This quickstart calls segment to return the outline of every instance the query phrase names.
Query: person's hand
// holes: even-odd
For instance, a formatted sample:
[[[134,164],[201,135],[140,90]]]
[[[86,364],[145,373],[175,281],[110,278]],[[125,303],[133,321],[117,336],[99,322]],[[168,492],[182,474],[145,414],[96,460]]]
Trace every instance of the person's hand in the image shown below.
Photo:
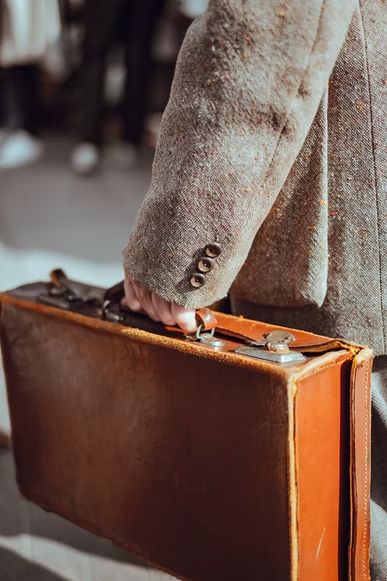
[[[122,303],[132,311],[146,313],[152,320],[161,322],[167,325],[177,325],[187,333],[193,333],[197,328],[194,309],[188,309],[174,303],[169,302],[158,295],[148,290],[141,284],[133,279],[129,273],[125,272],[125,297]]]

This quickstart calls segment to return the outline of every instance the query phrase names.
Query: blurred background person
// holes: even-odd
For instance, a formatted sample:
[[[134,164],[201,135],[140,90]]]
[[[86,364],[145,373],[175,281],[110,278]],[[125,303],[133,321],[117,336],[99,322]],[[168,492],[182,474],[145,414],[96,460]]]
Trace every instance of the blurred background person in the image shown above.
[[[37,136],[39,127],[39,80],[37,63],[43,58],[49,46],[59,38],[61,27],[58,0],[0,0],[0,165],[0,169],[7,169],[20,166],[38,160],[43,152],[43,145]]]
[[[101,157],[104,85],[104,80],[108,54],[119,34],[125,45],[125,56],[126,74],[123,100],[121,104],[122,126],[122,147],[114,150],[115,156],[126,165],[130,166],[131,162],[136,159],[136,151],[143,133],[147,108],[147,93],[150,69],[151,48],[157,20],[165,4],[164,0],[86,0],[83,11],[84,29],[83,61],[81,68],[82,91],[80,97],[81,118],[79,139],[71,155],[71,165],[76,173],[86,175],[92,172],[98,167]]]

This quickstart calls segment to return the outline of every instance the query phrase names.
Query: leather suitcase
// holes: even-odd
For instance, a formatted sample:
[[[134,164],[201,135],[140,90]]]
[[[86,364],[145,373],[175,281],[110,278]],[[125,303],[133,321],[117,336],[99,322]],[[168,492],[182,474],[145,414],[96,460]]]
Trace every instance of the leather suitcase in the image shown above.
[[[186,337],[178,329],[165,327],[120,309],[120,286],[108,292],[66,279],[62,272],[55,271],[50,282],[30,284],[1,295],[1,340],[12,426],[13,446],[18,485],[24,497],[127,549],[132,554],[181,579],[196,581],[325,581],[369,579],[370,406],[371,350],[350,343],[216,312],[217,330],[209,332],[211,317],[206,313],[201,318],[203,325],[195,337]]]

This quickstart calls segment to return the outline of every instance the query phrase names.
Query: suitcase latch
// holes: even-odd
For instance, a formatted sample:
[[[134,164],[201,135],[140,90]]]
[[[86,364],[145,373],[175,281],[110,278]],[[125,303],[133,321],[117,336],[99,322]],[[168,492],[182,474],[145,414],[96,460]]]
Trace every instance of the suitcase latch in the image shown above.
[[[87,291],[83,290],[81,285],[77,285],[68,279],[65,273],[60,269],[55,269],[50,274],[51,284],[49,285],[47,294],[38,295],[38,302],[65,310],[76,311],[82,312],[91,308],[100,308],[101,304],[101,298],[95,294],[95,290],[91,287]]]
[[[290,349],[289,344],[295,342],[295,337],[287,331],[278,329],[265,334],[264,339],[260,341],[250,340],[246,340],[246,344],[237,348],[235,352],[239,354],[264,360],[280,363],[291,363],[303,361],[305,357],[302,353]]]
[[[215,328],[208,332],[202,332],[202,325],[198,325],[197,329],[195,333],[191,335],[186,335],[186,339],[192,341],[196,341],[206,345],[215,349],[221,349],[224,345],[224,341],[214,336]]]

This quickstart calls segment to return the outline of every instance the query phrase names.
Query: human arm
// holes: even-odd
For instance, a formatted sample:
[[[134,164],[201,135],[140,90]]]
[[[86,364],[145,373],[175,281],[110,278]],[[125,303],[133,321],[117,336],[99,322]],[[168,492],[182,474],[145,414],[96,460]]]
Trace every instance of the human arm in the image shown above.
[[[286,3],[277,1],[225,1],[213,0],[204,15],[195,21],[188,33],[180,54],[170,100],[163,119],[153,170],[151,187],[142,207],[124,255],[124,267],[133,279],[158,296],[190,309],[203,307],[224,297],[246,258],[257,231],[270,210],[298,154],[313,120],[333,67],[343,42],[356,4],[355,0],[295,0]],[[200,258],[212,243],[218,244],[222,252],[214,260],[212,270],[204,274],[204,284],[195,287],[192,282]]]

